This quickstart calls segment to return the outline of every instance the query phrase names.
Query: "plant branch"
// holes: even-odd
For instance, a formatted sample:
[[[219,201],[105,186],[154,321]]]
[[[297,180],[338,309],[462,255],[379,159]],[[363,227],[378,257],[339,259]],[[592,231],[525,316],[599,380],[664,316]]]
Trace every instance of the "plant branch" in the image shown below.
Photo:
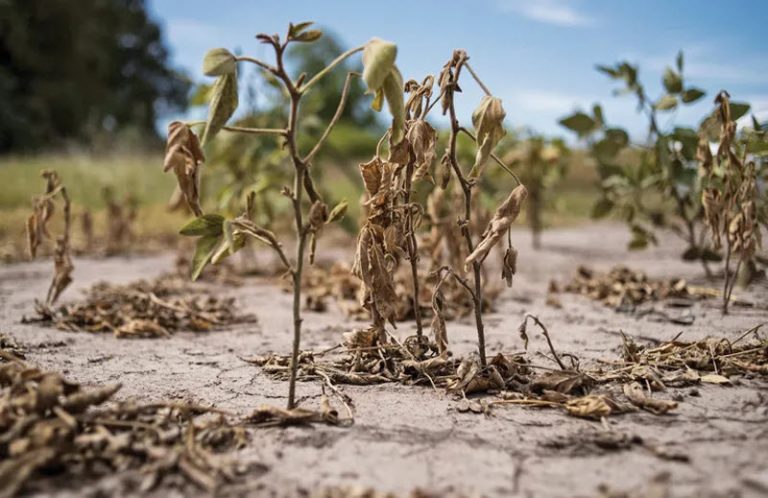
[[[522,185],[520,178],[507,166],[505,164],[495,153],[491,153],[490,156],[497,164],[511,176],[514,178],[518,185]],[[477,144],[477,139],[475,135],[467,129],[463,127],[459,127],[459,131],[464,133],[468,136]]]
[[[536,325],[540,327],[544,336],[545,336],[547,342],[550,350],[555,360],[559,366],[563,370],[568,370],[568,369],[561,360],[554,347],[547,329],[541,321],[535,316],[530,314],[526,314],[525,320],[530,319],[534,321]]]
[[[466,62],[465,60],[464,65],[466,67],[470,74],[487,96],[492,96],[492,93],[490,91],[474,71],[467,60]]]
[[[313,77],[306,83],[301,86],[298,90],[301,93],[305,93],[310,87],[316,83],[331,71],[338,65],[351,56],[358,52],[362,51],[365,47],[363,45],[355,48],[348,50],[340,55],[327,66]]]
[[[256,65],[266,71],[272,74],[276,75],[278,69],[264,62],[254,58],[246,56],[240,56],[235,59],[239,62],[247,62],[252,63]]]
[[[306,163],[310,163],[312,159],[317,153],[335,126],[341,118],[347,101],[352,79],[355,76],[360,76],[360,74],[355,72],[351,72],[347,74],[340,99],[335,113],[322,135],[310,152],[304,157],[303,161]]]

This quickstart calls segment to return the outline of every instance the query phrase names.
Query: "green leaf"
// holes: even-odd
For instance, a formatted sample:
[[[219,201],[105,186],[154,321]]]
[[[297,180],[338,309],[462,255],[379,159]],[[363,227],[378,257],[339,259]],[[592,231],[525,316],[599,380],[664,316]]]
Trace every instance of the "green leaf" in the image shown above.
[[[192,106],[200,106],[205,105],[209,102],[209,97],[212,87],[211,85],[205,84],[197,84],[193,89],[192,95],[190,97],[189,104]]]
[[[206,76],[222,76],[228,74],[235,74],[237,67],[237,61],[235,56],[229,51],[223,48],[216,48],[208,51],[205,56],[203,62],[203,71]]]
[[[604,65],[596,65],[596,69],[601,72],[615,79],[619,77],[620,77],[620,72],[612,67]]]
[[[381,88],[393,69],[397,54],[397,47],[394,43],[375,38],[369,41],[365,46],[362,57],[363,67],[363,78],[368,88],[370,94]]]
[[[665,72],[663,76],[663,83],[665,88],[669,94],[676,94],[682,91],[682,79],[680,75],[671,68],[666,68]]]
[[[197,279],[205,267],[210,261],[215,252],[217,247],[220,242],[220,236],[207,236],[198,239],[194,255],[192,260],[191,271],[191,278],[193,281]]]
[[[612,210],[614,206],[613,202],[607,198],[602,198],[593,205],[591,212],[591,217],[594,219],[601,219],[607,216]]]
[[[593,107],[593,116],[596,123],[597,127],[599,127],[603,126],[604,122],[604,117],[602,107],[600,104],[594,104]]]
[[[203,144],[208,143],[222,128],[234,113],[238,105],[238,101],[237,78],[235,73],[222,75],[218,78],[212,89],[212,95],[209,107],[208,119],[203,137]]]
[[[629,142],[629,138],[628,134],[624,129],[616,128],[610,128],[605,131],[606,137],[608,139],[623,147],[627,146]]]
[[[731,120],[735,121],[742,117],[742,116],[746,115],[750,108],[750,104],[741,102],[730,102]]]
[[[348,208],[348,203],[346,200],[342,200],[332,209],[328,215],[328,218],[325,224],[329,224],[341,220],[345,215]]]
[[[288,35],[289,39],[292,39],[303,32],[305,29],[314,24],[311,20],[307,22],[301,22],[294,25],[293,23],[289,23],[289,31]]]
[[[292,39],[295,41],[308,43],[313,42],[317,40],[322,37],[323,33],[319,30],[310,30],[297,35]]]
[[[206,214],[191,221],[180,230],[180,235],[191,236],[220,236],[223,232],[222,225],[224,221],[224,217],[218,214]]]
[[[403,92],[404,92],[404,86],[402,77],[397,67],[393,66],[383,83],[382,88],[386,102],[392,118],[390,141],[391,145],[397,145],[404,139],[405,133],[405,108]]]
[[[561,125],[577,133],[581,137],[588,135],[596,129],[597,124],[593,118],[582,112],[577,112],[572,115],[564,118],[559,121]]]
[[[661,111],[669,110],[674,109],[677,105],[677,98],[672,95],[666,95],[661,98],[654,104],[654,108]]]
[[[698,100],[707,94],[702,90],[694,87],[690,87],[683,92],[681,98],[683,102],[687,104],[692,103]]]

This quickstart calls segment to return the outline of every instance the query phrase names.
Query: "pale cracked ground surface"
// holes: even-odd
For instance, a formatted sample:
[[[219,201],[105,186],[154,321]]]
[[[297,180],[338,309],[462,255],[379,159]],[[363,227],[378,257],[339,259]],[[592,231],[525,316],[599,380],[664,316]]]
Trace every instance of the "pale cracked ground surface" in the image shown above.
[[[457,412],[452,397],[429,388],[388,385],[342,388],[354,400],[356,411],[354,426],[255,430],[250,445],[236,456],[252,471],[221,494],[244,496],[302,496],[327,486],[356,484],[405,495],[417,487],[447,496],[595,496],[599,485],[630,492],[646,490],[655,476],[669,472],[672,496],[766,496],[768,492],[768,382],[744,378],[731,387],[701,386],[697,397],[689,395],[690,389],[673,390],[662,395],[682,397],[678,411],[663,418],[640,412],[609,419],[611,427],[690,456],[690,463],[665,461],[639,446],[624,451],[606,452],[576,444],[552,445],[601,430],[600,423],[567,417],[555,410],[498,407],[490,417]],[[42,295],[48,285],[50,262],[16,264],[0,268],[0,329],[27,347],[30,363],[57,370],[82,383],[122,382],[121,397],[193,399],[245,414],[261,403],[284,404],[287,384],[269,378],[238,358],[271,352],[288,353],[291,338],[290,295],[267,282],[257,280],[237,289],[211,288],[213,292],[235,295],[242,310],[258,315],[258,322],[211,333],[179,333],[169,339],[119,340],[108,334],[71,333],[20,323],[21,316],[32,314],[34,298]],[[547,284],[552,277],[563,282],[582,263],[604,270],[619,262],[646,271],[653,277],[685,276],[701,284],[699,266],[679,262],[680,245],[664,239],[662,247],[635,253],[626,253],[627,230],[610,224],[545,232],[543,251],[532,252],[526,232],[514,233],[520,252],[515,288],[505,291],[494,313],[487,315],[488,354],[523,349],[516,330],[525,311],[537,314],[548,327],[558,350],[578,355],[584,364],[599,358],[616,358],[620,349],[619,329],[646,345],[648,337],[667,341],[683,330],[683,341],[716,335],[734,339],[742,331],[768,319],[768,292],[764,285],[743,296],[757,303],[759,309],[736,309],[726,318],[711,304],[696,304],[694,325],[684,326],[618,313],[578,295],[560,295],[562,310],[545,305]],[[144,258],[76,261],[75,284],[64,294],[64,301],[78,298],[82,290],[101,280],[119,283],[153,277],[172,268],[173,255]],[[360,326],[331,307],[329,313],[305,313],[304,349],[320,350],[338,343],[341,333]],[[114,493],[113,478],[94,482],[72,482],[49,489],[57,496],[94,496]],[[470,319],[448,325],[453,350],[462,356],[473,351],[475,333]],[[303,382],[297,387],[303,406],[316,406],[321,386]],[[545,343],[537,333],[529,348],[536,362],[544,362]],[[407,336],[413,324],[401,324],[396,334]],[[175,495],[178,491],[160,489],[157,496]]]

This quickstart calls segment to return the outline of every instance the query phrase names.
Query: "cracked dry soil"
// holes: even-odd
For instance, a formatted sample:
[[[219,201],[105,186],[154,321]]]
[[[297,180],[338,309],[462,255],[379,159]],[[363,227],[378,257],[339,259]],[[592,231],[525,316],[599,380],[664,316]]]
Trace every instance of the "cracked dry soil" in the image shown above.
[[[662,395],[680,401],[678,409],[663,417],[641,411],[607,419],[611,429],[641,438],[647,444],[607,445],[600,438],[602,423],[569,417],[555,410],[509,406],[494,408],[492,416],[459,413],[451,396],[431,388],[396,385],[340,386],[355,402],[355,423],[350,427],[275,428],[255,430],[250,445],[234,454],[247,471],[235,482],[220,489],[224,496],[306,496],[326,487],[355,484],[405,496],[417,488],[443,496],[599,496],[599,489],[643,495],[661,482],[671,496],[768,496],[768,383],[762,378],[741,378],[729,386],[703,385],[696,388],[671,389]],[[137,397],[143,400],[178,399],[198,401],[245,414],[262,403],[285,404],[287,383],[272,380],[241,358],[272,352],[289,353],[291,338],[291,296],[270,280],[251,279],[238,289],[205,284],[210,292],[235,296],[242,312],[255,314],[259,321],[212,332],[183,332],[166,339],[116,339],[110,334],[72,333],[20,322],[23,315],[32,316],[35,298],[44,294],[49,281],[51,262],[34,262],[0,267],[0,329],[27,348],[27,361],[83,383],[121,382],[118,398]],[[515,287],[504,291],[493,313],[486,315],[488,353],[519,351],[524,347],[516,330],[525,312],[536,313],[549,329],[557,350],[580,356],[583,365],[620,354],[620,329],[641,344],[672,339],[676,334],[689,341],[713,335],[734,339],[746,329],[768,320],[768,291],[763,283],[738,296],[754,302],[754,308],[734,307],[730,315],[722,316],[715,302],[697,302],[691,309],[696,320],[688,326],[659,321],[658,314],[635,316],[618,312],[578,295],[558,294],[562,309],[546,306],[548,280],[566,281],[581,263],[603,271],[620,262],[657,278],[681,276],[698,285],[719,285],[703,281],[700,266],[679,262],[681,247],[671,239],[646,252],[627,253],[625,227],[601,224],[545,232],[543,250],[534,252],[524,231],[513,233],[520,252]],[[119,283],[154,277],[173,268],[173,255],[76,261],[75,284],[63,294],[63,302],[79,298],[83,290],[102,280]],[[341,333],[360,326],[331,305],[326,313],[305,312],[303,349],[320,350],[340,342]],[[36,493],[54,496],[90,496],[114,494],[120,475],[97,481],[37,484]],[[451,348],[458,355],[470,354],[476,345],[472,317],[447,324]],[[315,407],[322,390],[318,383],[298,383],[298,396],[304,406]],[[546,343],[537,335],[528,347],[534,361],[545,362]],[[688,458],[688,462],[664,458],[648,450],[648,444]],[[395,333],[402,338],[412,333],[413,324],[401,323]],[[153,495],[170,496],[182,494],[179,490],[159,488]],[[662,302],[652,304],[658,310],[669,311]]]

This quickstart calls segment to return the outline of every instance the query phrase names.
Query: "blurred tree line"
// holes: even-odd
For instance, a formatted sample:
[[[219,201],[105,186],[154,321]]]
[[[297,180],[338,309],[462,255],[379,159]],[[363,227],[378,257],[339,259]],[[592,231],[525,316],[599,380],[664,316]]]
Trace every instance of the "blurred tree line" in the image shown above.
[[[149,17],[144,0],[0,0],[0,153],[29,152],[71,143],[89,144],[101,137],[130,132],[142,138],[156,138],[155,124],[158,116],[186,108],[190,84],[185,74],[170,66],[168,50],[163,41],[160,26]]]

